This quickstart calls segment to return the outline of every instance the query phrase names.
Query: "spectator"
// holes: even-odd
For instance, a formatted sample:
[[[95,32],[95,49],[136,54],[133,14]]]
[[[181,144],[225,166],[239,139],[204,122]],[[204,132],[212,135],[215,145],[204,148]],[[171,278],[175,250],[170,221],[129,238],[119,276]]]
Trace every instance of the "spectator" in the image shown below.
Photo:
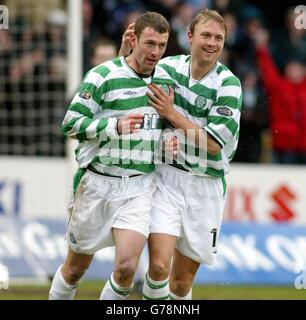
[[[240,64],[236,66],[241,70],[237,70],[239,75],[244,73],[245,69],[249,69],[249,67],[256,68],[256,64],[255,47],[253,41],[253,36],[258,30],[263,28],[264,26],[262,13],[255,7],[250,5],[246,5],[241,12],[241,16],[243,31],[242,40],[240,41],[244,44],[240,48],[239,63]]]
[[[242,78],[242,82],[243,102],[241,118],[239,144],[235,155],[234,160],[238,162],[248,162],[257,163],[261,160],[262,146],[262,133],[266,126],[267,113],[264,96],[258,82],[258,78],[254,69],[248,69]]]
[[[296,60],[288,61],[284,68],[284,76],[280,73],[275,64],[268,49],[269,34],[266,30],[260,28],[254,35],[258,65],[260,70],[263,84],[269,98],[269,105],[270,127],[272,135],[273,149],[273,161],[276,163],[301,163],[306,164],[306,129],[305,125],[306,119],[306,87],[305,66],[300,62]]]
[[[245,37],[236,17],[233,13],[229,12],[223,13],[223,15],[227,29],[227,36],[225,42],[225,48],[221,57],[221,60],[230,68],[236,71],[233,72],[238,72],[240,68],[240,65],[243,59],[243,54],[245,50]]]
[[[170,53],[172,54],[176,54],[180,53],[185,54],[189,53],[190,49],[189,39],[188,38],[188,34],[190,23],[195,13],[193,7],[186,1],[182,0],[177,3],[174,11],[174,15],[171,21],[171,26],[172,32],[171,37],[176,39],[178,46],[178,50],[175,52]]]
[[[211,8],[212,4],[212,0],[186,0],[186,2],[190,4],[193,8],[195,12],[196,12],[204,8]]]
[[[116,45],[112,40],[105,38],[104,39],[100,39],[92,43],[90,47],[90,63],[91,67],[97,66],[98,65],[108,60],[110,60],[116,57],[117,55],[117,49]]]
[[[56,156],[64,155],[64,151],[65,147],[64,143],[65,139],[62,134],[60,128],[61,122],[65,112],[65,108],[63,108],[65,101],[66,65],[66,34],[67,16],[65,11],[58,9],[54,9],[48,14],[46,22],[46,54],[47,74],[42,71],[42,77],[47,83],[47,88],[40,88],[40,92],[45,92],[46,98],[45,104],[48,111],[48,115],[47,119],[48,123],[44,123],[45,119],[39,124],[42,130],[47,127],[47,131],[45,134],[45,138],[41,137],[42,142],[44,140],[47,149],[48,144],[51,144],[52,148],[48,148],[48,154]],[[43,101],[39,101],[40,105]]]
[[[94,2],[89,0],[82,0],[82,15],[83,19],[82,24],[83,22],[82,28],[83,36],[82,34],[83,40],[83,74],[85,74],[87,70],[91,69],[90,56],[90,44],[100,38],[102,33],[100,30],[100,24],[103,19],[99,19],[98,21],[95,21],[95,11]],[[99,8],[96,9],[99,10]]]
[[[148,10],[152,11],[156,11],[160,13],[169,21],[171,21],[172,17],[173,17],[175,8],[179,0],[143,0],[143,2]]]
[[[229,11],[238,13],[239,12],[240,12],[243,6],[244,2],[244,0],[212,0],[212,9],[216,10],[222,14],[222,15],[227,12]]]
[[[60,55],[65,59],[64,55],[65,53],[65,47],[66,47],[65,43],[66,39],[65,34],[66,30],[67,18],[65,11],[58,9],[51,11],[47,17],[45,30],[46,30],[47,55],[47,58],[51,58],[56,55]]]
[[[124,28],[124,24],[127,16],[130,12],[135,11],[140,12],[144,12],[146,8],[142,1],[140,0],[128,1],[130,0],[115,0],[111,1],[103,1],[103,6],[102,8],[105,13],[106,20],[104,23],[103,31],[107,36],[111,38],[119,44],[121,41],[121,36],[123,32]]]

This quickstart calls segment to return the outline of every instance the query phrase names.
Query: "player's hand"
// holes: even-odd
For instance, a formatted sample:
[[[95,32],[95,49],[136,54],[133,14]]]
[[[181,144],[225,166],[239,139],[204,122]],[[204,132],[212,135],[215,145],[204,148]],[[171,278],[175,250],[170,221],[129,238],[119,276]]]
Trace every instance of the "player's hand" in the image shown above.
[[[145,117],[141,114],[131,114],[119,120],[117,124],[117,130],[119,135],[125,135],[135,133],[138,131],[141,126],[143,122],[143,117]]]
[[[177,154],[180,149],[180,145],[177,137],[175,136],[168,136],[165,140],[164,144],[164,148],[165,152],[167,158],[171,158],[171,159],[175,158]]]
[[[259,28],[253,33],[252,37],[254,41],[256,46],[259,47],[263,46],[267,46],[269,41],[269,35],[268,31],[263,28]]]
[[[134,33],[134,29],[135,23],[130,23],[132,24],[129,24],[122,37],[122,40],[120,49],[118,55],[121,56],[126,56],[130,55],[132,49],[131,42],[131,37]]]
[[[160,117],[166,119],[170,119],[174,114],[176,112],[174,106],[174,92],[173,88],[169,85],[169,95],[160,87],[155,84],[149,84],[148,87],[152,93],[148,92],[147,93],[147,97],[148,95],[149,99],[148,103],[153,107],[154,107],[159,114]]]

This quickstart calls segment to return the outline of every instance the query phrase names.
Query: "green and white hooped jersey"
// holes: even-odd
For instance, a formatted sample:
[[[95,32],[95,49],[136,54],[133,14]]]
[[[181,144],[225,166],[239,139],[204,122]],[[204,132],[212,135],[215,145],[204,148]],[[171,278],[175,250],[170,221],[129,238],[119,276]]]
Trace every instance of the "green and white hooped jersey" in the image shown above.
[[[174,103],[177,110],[195,124],[203,128],[219,142],[222,147],[221,152],[216,155],[211,155],[196,147],[194,143],[187,143],[188,139],[184,140],[178,155],[176,167],[187,169],[194,174],[201,175],[208,175],[216,177],[222,177],[230,171],[229,163],[233,157],[237,147],[239,134],[239,128],[242,98],[241,84],[238,78],[225,66],[218,61],[214,67],[208,74],[198,81],[191,78],[190,71],[190,63],[191,59],[190,55],[179,55],[165,58],[160,61],[159,66],[163,68],[174,81],[175,99]]]
[[[79,140],[79,144],[75,152],[78,163],[81,168],[87,168],[90,164],[97,172],[118,176],[150,173],[155,169],[154,160],[154,152],[160,138],[163,122],[154,108],[149,105],[146,93],[148,91],[147,84],[151,82],[159,85],[166,89],[174,82],[161,67],[156,67],[153,77],[141,79],[127,64],[123,56],[102,64],[90,70],[85,77],[71,103],[63,122],[63,130],[66,135]],[[119,136],[117,132],[117,120],[132,113],[139,113],[144,115],[144,124],[138,133]]]

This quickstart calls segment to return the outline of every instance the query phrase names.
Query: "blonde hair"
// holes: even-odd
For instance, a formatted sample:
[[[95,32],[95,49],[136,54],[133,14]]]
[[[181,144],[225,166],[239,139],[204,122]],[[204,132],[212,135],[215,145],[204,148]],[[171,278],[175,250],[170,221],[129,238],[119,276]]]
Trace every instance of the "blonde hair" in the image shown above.
[[[192,34],[194,33],[195,26],[202,21],[206,22],[207,21],[212,19],[213,20],[220,24],[220,25],[223,29],[225,33],[225,38],[227,34],[227,28],[224,19],[219,13],[218,11],[214,10],[207,9],[203,9],[197,13],[191,22],[190,27],[189,29]]]

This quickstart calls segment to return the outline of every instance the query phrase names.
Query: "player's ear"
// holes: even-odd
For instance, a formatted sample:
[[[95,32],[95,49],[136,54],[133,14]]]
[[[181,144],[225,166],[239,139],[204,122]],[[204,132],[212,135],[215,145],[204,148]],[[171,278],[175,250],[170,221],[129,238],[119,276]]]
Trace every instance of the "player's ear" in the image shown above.
[[[133,33],[130,38],[130,44],[133,50],[136,46],[137,42],[137,38],[135,34]]]
[[[193,35],[191,31],[188,32],[188,37],[190,45],[192,44],[192,41]]]

